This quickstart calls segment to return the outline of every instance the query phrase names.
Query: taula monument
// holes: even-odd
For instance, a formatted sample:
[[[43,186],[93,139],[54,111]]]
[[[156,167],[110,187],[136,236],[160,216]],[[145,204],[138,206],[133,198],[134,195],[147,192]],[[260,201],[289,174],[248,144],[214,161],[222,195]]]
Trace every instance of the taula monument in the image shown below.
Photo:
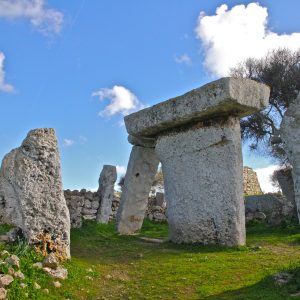
[[[182,95],[132,114],[125,117],[125,123],[129,136],[128,140],[133,146],[129,161],[120,204],[117,215],[117,229],[120,234],[133,234],[141,228],[146,208],[149,193],[159,162],[161,162],[165,185],[165,192],[170,230],[170,240],[179,243],[187,243],[220,244],[230,246],[245,244],[245,212],[243,194],[243,169],[241,145],[240,118],[249,115],[266,107],[268,103],[270,89],[265,85],[248,79],[228,78],[223,78]]]
[[[64,196],[62,187],[60,159],[55,131],[51,128],[43,128],[30,131],[20,147],[13,150],[4,157],[0,171],[0,223],[5,223],[12,224],[22,229],[24,236],[32,245],[45,256],[49,252],[53,252],[58,258],[63,259],[70,257],[70,218],[69,213]]]

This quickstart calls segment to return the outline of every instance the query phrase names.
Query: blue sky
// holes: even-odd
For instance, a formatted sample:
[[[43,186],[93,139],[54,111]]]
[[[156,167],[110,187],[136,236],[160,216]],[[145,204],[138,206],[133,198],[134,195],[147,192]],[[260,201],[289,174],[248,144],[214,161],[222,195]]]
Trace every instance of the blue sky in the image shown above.
[[[75,0],[69,1],[47,0],[0,0],[0,61],[0,159],[13,148],[18,147],[30,129],[44,127],[54,127],[57,132],[62,160],[64,188],[95,188],[103,164],[111,164],[126,167],[130,151],[125,127],[121,125],[124,114],[178,95],[225,75],[228,65],[220,65],[224,58],[224,50],[230,44],[233,49],[239,49],[243,43],[237,35],[241,34],[246,40],[248,32],[236,32],[230,28],[223,33],[229,39],[219,48],[210,47],[212,40],[220,41],[220,36],[212,31],[220,32],[228,20],[235,21],[240,12],[231,11],[236,5],[252,3],[248,1],[153,0],[149,1],[125,0]],[[276,39],[275,45],[287,45],[292,48],[300,45],[299,36],[291,34],[299,32],[299,20],[300,2],[296,0],[274,1],[269,0],[246,6],[241,10],[241,14],[250,12],[250,8],[258,12],[243,18],[259,27],[252,37],[253,42],[246,52],[262,55],[257,49],[267,49]],[[244,163],[257,169],[268,166],[272,162],[244,151]],[[270,39],[259,37],[259,31],[262,27]],[[224,5],[216,14],[216,9],[227,3],[227,9]],[[241,48],[237,53],[242,53],[246,50]],[[202,22],[198,19],[202,11]],[[203,18],[214,15],[213,19]],[[210,20],[207,25],[203,20]]]

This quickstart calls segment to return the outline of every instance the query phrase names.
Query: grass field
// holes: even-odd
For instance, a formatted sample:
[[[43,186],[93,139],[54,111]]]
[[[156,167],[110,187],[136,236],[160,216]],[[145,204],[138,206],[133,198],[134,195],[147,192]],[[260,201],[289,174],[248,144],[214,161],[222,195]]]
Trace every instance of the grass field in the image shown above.
[[[71,239],[72,260],[65,264],[69,272],[69,278],[62,282],[62,286],[59,290],[52,287],[52,279],[42,272],[31,268],[32,263],[40,259],[24,245],[16,245],[10,251],[15,252],[21,256],[21,268],[26,277],[25,281],[29,286],[25,289],[21,289],[17,280],[12,284],[9,294],[10,299],[185,299],[262,299],[266,300],[287,299],[300,299],[289,295],[300,291],[300,228],[296,225],[292,226],[270,227],[264,224],[253,224],[247,228],[247,246],[231,249],[218,246],[184,245],[178,245],[168,242],[160,243],[143,240],[142,237],[165,239],[168,234],[168,224],[156,224],[146,220],[140,235],[127,237],[120,236],[115,232],[113,224],[105,225],[98,225],[93,222],[86,222],[81,229],[72,230]],[[282,271],[288,271],[294,273],[294,279],[288,284],[281,287],[275,284],[272,275]],[[45,295],[42,290],[33,290],[33,282],[39,283],[44,288],[48,288],[51,294]]]

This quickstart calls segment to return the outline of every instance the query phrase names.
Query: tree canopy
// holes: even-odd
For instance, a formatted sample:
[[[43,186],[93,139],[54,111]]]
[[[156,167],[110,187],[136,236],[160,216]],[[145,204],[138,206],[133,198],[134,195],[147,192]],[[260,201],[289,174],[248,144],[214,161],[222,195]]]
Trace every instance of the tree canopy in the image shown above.
[[[300,49],[297,51],[293,51],[283,48],[271,51],[262,59],[249,58],[231,70],[231,76],[238,77],[249,78],[256,81],[267,84],[271,89],[269,105],[265,110],[254,114],[241,120],[242,137],[244,141],[250,141],[250,149],[258,149],[259,145],[265,149],[267,153],[283,161],[285,160],[285,154],[281,144],[279,133],[280,124],[286,110],[290,104],[297,96],[300,91]]]

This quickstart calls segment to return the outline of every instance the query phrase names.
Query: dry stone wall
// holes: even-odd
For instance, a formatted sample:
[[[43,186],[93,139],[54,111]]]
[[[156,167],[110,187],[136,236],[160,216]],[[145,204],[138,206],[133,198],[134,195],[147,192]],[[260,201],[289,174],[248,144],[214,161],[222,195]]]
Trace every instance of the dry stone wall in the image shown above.
[[[83,189],[79,191],[77,190],[70,191],[72,190],[65,190],[64,193],[65,199],[70,212],[71,228],[80,228],[82,225],[82,219],[89,220],[96,220],[97,214],[98,209],[100,205],[100,197],[98,193],[89,191]],[[112,212],[110,215],[110,220],[115,218],[117,208],[120,200],[119,196],[116,192],[113,197],[112,206]]]
[[[263,194],[262,193],[262,192],[258,179],[256,172],[251,168],[247,167],[244,167],[243,170],[243,184],[244,194],[249,195]]]

